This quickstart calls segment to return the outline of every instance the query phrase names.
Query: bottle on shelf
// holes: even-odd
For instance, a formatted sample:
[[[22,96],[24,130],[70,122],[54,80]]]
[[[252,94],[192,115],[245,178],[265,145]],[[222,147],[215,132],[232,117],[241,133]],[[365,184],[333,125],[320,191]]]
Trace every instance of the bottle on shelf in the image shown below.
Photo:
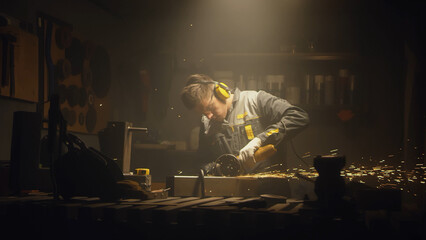
[[[264,90],[264,91],[266,90],[265,86],[264,77],[262,75],[258,75],[257,78],[257,90]]]
[[[300,98],[301,100],[300,91],[300,87],[296,86],[290,86],[285,88],[285,96],[284,96],[286,100],[290,102],[291,104],[296,105],[300,104]]]
[[[284,86],[284,79],[285,79],[284,75],[267,75],[265,80],[266,86],[266,90],[273,95],[277,96],[278,97],[282,97],[282,93],[281,95],[283,84]]]
[[[305,77],[303,87],[304,88],[302,94],[303,92],[303,100],[302,102],[307,105],[312,104],[313,102],[313,75],[311,74],[306,74]]]
[[[257,79],[256,79],[254,74],[248,74],[246,78],[246,90],[257,90],[258,86],[257,81]]]
[[[314,102],[312,102],[316,105],[323,105],[324,103],[324,75],[320,74],[318,74],[314,76],[314,87],[315,85],[314,92]]]
[[[292,104],[295,105],[299,105],[300,103],[301,98],[300,83],[298,76],[297,70],[293,67],[286,75],[287,77],[285,81],[284,91],[284,95],[283,97]]]
[[[325,105],[334,105],[335,103],[335,80],[333,75],[328,75],[325,77],[324,90],[324,101]]]
[[[356,86],[355,75],[351,74],[349,78],[348,89],[348,104],[352,105],[355,104],[356,98]]]
[[[336,86],[337,86],[336,90],[337,98],[337,102],[340,106],[341,105],[347,104],[347,92],[346,90],[348,85],[349,79],[349,73],[347,69],[340,69],[338,75],[337,82]]]
[[[245,75],[241,74],[240,73],[239,78],[236,82],[235,85],[235,87],[240,89],[241,91],[245,90],[244,76]]]

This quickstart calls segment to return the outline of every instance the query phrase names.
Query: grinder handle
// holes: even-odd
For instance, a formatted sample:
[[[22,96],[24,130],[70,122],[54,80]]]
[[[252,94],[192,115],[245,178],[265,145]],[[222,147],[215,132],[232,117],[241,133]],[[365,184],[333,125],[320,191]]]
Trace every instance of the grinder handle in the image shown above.
[[[263,146],[257,149],[255,153],[254,152],[254,157],[256,162],[260,162],[263,161],[272,156],[277,152],[277,150],[273,144],[269,144],[264,146]]]
[[[275,154],[277,151],[277,150],[273,144],[268,144],[257,149],[254,154],[254,161],[247,161],[244,163],[243,164],[242,168],[246,170],[244,171],[248,171],[253,168],[256,163],[263,161]],[[237,156],[237,159],[240,159],[240,156]]]

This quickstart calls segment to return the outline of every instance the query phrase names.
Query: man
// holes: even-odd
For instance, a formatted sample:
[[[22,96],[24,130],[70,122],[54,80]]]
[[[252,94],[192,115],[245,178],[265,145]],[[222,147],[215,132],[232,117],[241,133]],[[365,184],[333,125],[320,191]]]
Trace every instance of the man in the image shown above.
[[[289,140],[303,130],[309,123],[308,113],[284,100],[274,96],[264,91],[241,91],[237,88],[233,91],[223,84],[215,81],[206,75],[200,74],[189,75],[186,85],[181,92],[181,99],[187,108],[202,114],[199,144],[199,157],[202,161],[203,169],[209,173],[213,173],[214,161],[223,154],[230,154],[239,155],[238,158],[246,173],[252,173],[268,171],[275,167],[285,167],[285,152],[284,141]],[[257,163],[254,154],[258,148],[268,144],[272,144],[277,148],[277,153],[268,159]]]

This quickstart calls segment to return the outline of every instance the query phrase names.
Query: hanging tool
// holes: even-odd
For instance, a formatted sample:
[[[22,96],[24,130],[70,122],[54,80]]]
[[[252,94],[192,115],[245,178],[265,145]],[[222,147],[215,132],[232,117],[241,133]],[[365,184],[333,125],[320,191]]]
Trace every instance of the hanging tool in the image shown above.
[[[14,44],[16,43],[17,39],[16,37],[10,34],[0,34],[1,42],[2,42],[1,67],[1,87],[9,86],[10,88],[9,96],[14,96],[15,92],[15,88],[14,65]]]
[[[46,30],[45,43],[45,59],[47,67],[48,77],[48,95],[49,97],[56,93],[56,85],[54,79],[54,73],[55,67],[53,63],[51,52],[52,33],[53,31],[53,23],[49,21],[50,22],[47,22]]]

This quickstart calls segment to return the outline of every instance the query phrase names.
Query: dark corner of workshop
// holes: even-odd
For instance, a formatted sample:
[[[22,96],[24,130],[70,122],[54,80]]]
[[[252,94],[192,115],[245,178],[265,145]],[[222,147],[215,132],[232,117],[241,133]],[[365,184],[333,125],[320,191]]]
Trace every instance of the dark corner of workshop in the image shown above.
[[[426,114],[425,87],[426,25],[424,1],[344,0],[125,0],[39,0],[0,0],[0,239],[37,237],[43,239],[205,238],[246,239],[272,238],[301,239],[327,239],[336,237],[350,239],[426,239],[426,170],[425,153]]]

